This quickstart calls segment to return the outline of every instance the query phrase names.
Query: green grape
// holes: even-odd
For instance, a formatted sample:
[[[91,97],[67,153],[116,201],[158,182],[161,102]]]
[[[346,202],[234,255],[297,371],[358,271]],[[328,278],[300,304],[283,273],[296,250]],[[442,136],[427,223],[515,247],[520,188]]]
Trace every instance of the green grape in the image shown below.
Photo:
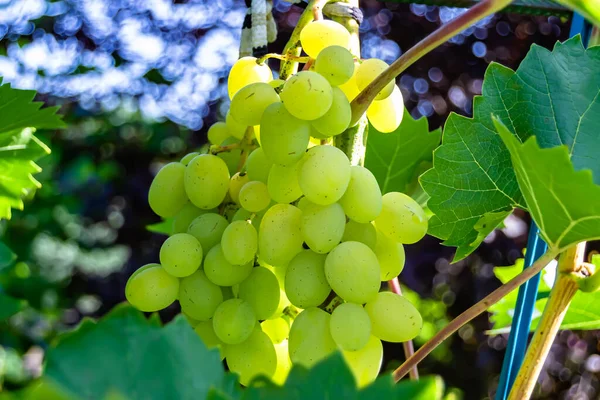
[[[234,63],[229,73],[228,80],[228,90],[229,98],[232,99],[239,90],[249,84],[257,82],[270,82],[273,78],[271,70],[266,63],[261,65],[257,63],[257,59],[253,57],[242,57]]]
[[[376,78],[390,66],[387,63],[379,59],[372,58],[363,61],[357,68],[356,77],[357,88],[362,91]],[[391,95],[395,85],[393,79],[376,95],[375,100],[381,100],[385,99]]]
[[[192,235],[185,233],[178,233],[168,238],[161,247],[159,256],[161,264],[166,271],[173,276],[178,277],[185,277],[194,273],[201,266],[203,255],[203,250],[198,240]]]
[[[191,152],[184,156],[179,162],[185,166],[187,166],[188,165],[190,161],[198,155],[201,153],[195,152]]]
[[[239,194],[241,189],[246,183],[250,182],[250,179],[248,175],[249,174],[237,172],[231,178],[229,185],[229,193],[231,200],[237,204],[239,204]]]
[[[267,209],[261,211],[257,213],[253,213],[243,208],[239,208],[235,213],[232,218],[232,222],[239,221],[249,221],[256,228],[260,227],[260,224],[265,213],[266,213]]]
[[[351,166],[351,176],[350,181],[344,194],[339,201],[346,214],[350,219],[360,223],[367,223],[375,219],[381,213],[382,207],[382,195],[377,181],[373,174],[367,169],[361,166]]]
[[[306,309],[299,314],[294,321],[290,330],[289,343],[288,341],[290,358],[293,363],[309,368],[336,350],[336,345],[330,333],[330,314],[316,307],[312,307]]]
[[[331,292],[331,288],[325,276],[324,268],[326,256],[325,254],[318,254],[310,250],[304,250],[295,256],[289,264],[286,271],[285,278],[285,291],[291,303],[296,307],[303,308],[316,307],[323,303]]]
[[[355,69],[354,58],[350,51],[345,47],[334,45],[323,49],[316,58],[314,65],[315,71],[327,79],[332,86],[338,86],[349,81],[353,74]]]
[[[162,167],[153,180],[148,193],[148,201],[150,206],[154,213],[164,218],[172,217],[177,214],[188,201],[188,197],[185,190],[184,179],[186,168],[183,164],[177,162],[173,162]]]
[[[251,212],[259,212],[267,208],[271,201],[266,183],[258,181],[252,181],[245,184],[240,191],[239,198],[240,203],[243,208]]]
[[[335,308],[331,315],[330,325],[331,335],[335,342],[342,350],[349,351],[357,351],[364,347],[368,342],[371,335],[371,324],[369,316],[362,306],[354,303],[344,303]]]
[[[359,304],[363,304],[374,298],[380,287],[380,267],[376,256],[370,248],[363,243],[350,241],[341,243],[328,254],[325,263],[325,274],[328,282],[337,295],[346,301]]]
[[[158,311],[167,307],[173,303],[177,298],[180,283],[178,279],[169,274],[158,264],[148,264],[143,266],[133,273],[126,284],[125,292],[127,300],[135,307],[140,310],[146,312],[151,312]]]
[[[199,322],[195,327],[194,330],[202,340],[207,349],[215,349],[219,350],[220,356],[222,361],[224,358],[224,353],[223,348],[224,344],[216,335],[213,326],[213,320]]]
[[[273,164],[267,157],[262,147],[259,147],[249,154],[246,163],[247,175],[251,181],[259,181],[267,184],[268,177]]]
[[[404,342],[415,338],[420,332],[422,325],[422,318],[419,312],[412,303],[402,296],[391,292],[380,292],[371,300],[365,305],[365,309],[370,317],[373,335],[384,341],[396,343]]]
[[[350,163],[346,155],[339,149],[333,146],[321,145],[310,148],[302,161],[298,177],[299,184],[306,198],[315,204],[326,205],[337,202],[342,196],[348,186],[351,176],[351,172]]]
[[[231,116],[237,121],[246,126],[251,126],[258,125],[265,109],[271,104],[280,101],[279,95],[275,91],[273,87],[266,83],[259,82],[257,83],[249,84],[238,91],[231,101],[230,110]]]
[[[227,166],[230,175],[234,174],[238,171],[238,167],[240,163],[241,155],[241,148],[237,148],[231,150],[218,153],[217,156],[224,161]],[[229,137],[222,143],[222,147],[223,146],[240,143],[240,140],[236,139],[233,137]]]
[[[291,369],[292,365],[289,355],[288,341],[286,340],[279,343],[274,343],[277,359],[277,366],[274,374],[271,379],[275,383],[279,385],[283,385],[284,384]]]
[[[278,318],[266,320],[261,323],[261,327],[263,331],[269,336],[273,343],[277,344],[282,342],[287,339],[289,335],[290,325],[288,321],[282,317],[278,317]]]
[[[340,134],[347,129],[351,121],[351,113],[352,115],[350,104],[342,90],[334,87],[332,90],[332,104],[325,114],[312,122],[312,126],[321,134],[328,137]]]
[[[258,320],[265,320],[271,318],[276,311],[279,303],[280,293],[279,284],[274,274],[268,269],[261,267],[255,267],[247,279],[240,283],[238,297],[247,301],[252,307]]]
[[[291,115],[283,104],[279,103],[274,103],[267,108],[263,114],[260,125],[261,133],[261,142],[263,151],[266,156],[272,163],[289,166],[299,161],[305,153],[307,147],[309,142],[310,132],[310,124]]]
[[[193,274],[187,277],[181,279],[179,287],[179,300],[182,311],[191,317],[199,321],[205,321],[211,319],[218,305],[222,303],[223,299],[221,288],[210,281],[202,270],[198,270]]]
[[[377,243],[375,249],[375,253],[378,259],[380,266],[381,278],[380,276],[381,281],[388,281],[398,276],[403,269],[405,262],[405,254],[403,245],[386,236],[386,235],[378,231],[377,232]]]
[[[253,262],[250,261],[243,265],[232,265],[225,257],[221,245],[218,244],[209,251],[204,262],[204,271],[208,279],[215,284],[224,287],[229,287],[239,283],[246,279],[251,274],[253,267]]]
[[[350,47],[351,38],[347,29],[342,25],[336,22],[329,20],[318,20],[310,23],[304,27],[300,33],[300,40],[302,48],[311,58],[316,59],[322,50],[330,46],[340,46],[346,49]]]
[[[282,266],[275,267],[267,263],[259,257],[258,260],[259,264],[263,267],[268,269],[275,274],[282,289],[285,285],[285,277],[287,269],[289,264]]]
[[[227,220],[221,215],[214,213],[208,213],[200,216],[193,220],[188,229],[187,233],[195,237],[200,243],[205,252],[211,249],[215,246],[220,243],[223,233],[228,225]]]
[[[214,313],[213,320],[213,326],[216,336],[223,342],[227,344],[239,344],[246,340],[251,334],[256,324],[256,317],[250,304],[243,300],[234,298],[223,302],[219,305]]]
[[[209,128],[207,134],[209,142],[214,145],[220,145],[227,139],[232,136],[229,131],[225,122],[216,122]]]
[[[372,223],[358,223],[350,219],[346,224],[344,234],[342,238],[342,242],[353,241],[360,242],[366,245],[375,252],[377,240],[377,233],[375,228]]]
[[[298,174],[300,163],[298,162],[289,166],[273,165],[269,174],[267,185],[269,195],[276,202],[285,204],[293,202],[302,196],[302,193],[298,181]]]
[[[381,368],[383,357],[383,348],[381,340],[371,335],[366,345],[361,349],[357,351],[343,351],[342,353],[344,358],[356,380],[359,388],[365,387],[375,381]]]
[[[354,63],[354,70],[352,75],[350,79],[346,82],[337,87],[345,94],[347,99],[351,102],[360,92],[356,80],[356,75],[358,68],[359,63]]]
[[[235,221],[228,226],[223,233],[221,241],[222,251],[227,261],[234,265],[242,265],[253,261],[258,249],[258,243],[257,232],[253,225],[246,221]]]
[[[185,190],[191,202],[196,206],[202,209],[209,209],[217,207],[224,199],[228,190],[230,176],[227,166],[223,160],[214,155],[204,154],[196,157],[189,163],[185,170]]]
[[[304,206],[302,217],[302,233],[303,239],[312,251],[323,254],[327,253],[340,243],[344,232],[346,219],[343,208],[337,203],[324,206],[315,204],[311,202]]]
[[[285,82],[285,80],[279,79],[275,79],[267,83],[273,88],[276,89],[281,89]]]
[[[381,133],[389,133],[395,131],[401,124],[405,108],[402,94],[400,90],[397,86],[394,86],[392,94],[385,99],[377,101],[376,99],[367,109],[367,116],[372,126]]]
[[[174,217],[173,219],[172,234],[182,233],[186,232],[189,226],[194,219],[201,215],[215,210],[203,210],[196,207],[191,203],[189,201]]]
[[[323,140],[327,140],[330,136],[325,135],[327,134],[321,134],[311,123],[311,130],[310,134],[311,138],[309,142],[309,148],[319,145],[321,145],[321,141]]]
[[[383,197],[383,207],[381,213],[375,220],[375,224],[376,228],[389,237],[398,242],[405,244],[412,244],[417,242],[425,236],[428,228],[428,221],[425,212],[417,202],[405,194],[397,192],[388,192]]]
[[[288,112],[295,117],[302,120],[314,120],[323,116],[328,111],[332,104],[333,98],[332,88],[328,81],[318,73],[311,71],[301,71],[289,78],[284,85],[283,89],[280,94],[281,99]]]
[[[275,266],[284,266],[288,264],[295,255],[299,253],[302,249],[303,238],[301,233],[302,213],[299,208],[286,204],[276,204],[269,209],[265,214],[260,225],[259,234],[259,254],[262,259],[269,264]]]
[[[236,120],[232,115],[229,110],[226,115],[226,127],[230,136],[234,137],[236,139],[241,140],[244,138],[248,126],[241,122]]]
[[[226,346],[225,351],[226,359],[229,370],[240,375],[240,384],[247,386],[253,378],[259,375],[264,375],[270,378],[275,373],[277,366],[277,356],[274,345],[266,334],[257,326],[252,332],[247,340],[239,344]]]

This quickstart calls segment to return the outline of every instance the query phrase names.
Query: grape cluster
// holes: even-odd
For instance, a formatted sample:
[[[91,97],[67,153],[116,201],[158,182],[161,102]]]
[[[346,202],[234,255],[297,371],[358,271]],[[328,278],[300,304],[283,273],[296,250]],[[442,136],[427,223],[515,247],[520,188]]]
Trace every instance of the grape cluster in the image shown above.
[[[382,341],[401,342],[415,338],[421,327],[421,315],[407,299],[391,292],[380,292],[381,282],[395,278],[405,265],[403,244],[418,242],[427,231],[427,218],[422,208],[406,194],[392,192],[382,195],[374,174],[361,166],[352,165],[344,152],[326,143],[329,137],[340,134],[350,126],[350,100],[387,66],[383,61],[372,59],[356,63],[348,49],[351,38],[343,26],[331,21],[314,21],[301,32],[301,46],[313,61],[312,67],[295,74],[286,81],[274,80],[270,68],[251,57],[241,58],[231,69],[228,84],[231,105],[225,121],[211,125],[207,136],[213,145],[207,154],[190,153],[180,161],[165,165],[156,175],[149,192],[149,205],[158,216],[173,219],[172,234],[160,248],[160,264],[149,264],[136,271],[127,282],[126,295],[129,302],[142,311],[152,312],[165,308],[178,299],[181,309],[207,346],[219,348],[230,370],[240,374],[243,385],[261,373],[283,383],[293,362],[309,367],[339,348],[362,386],[376,378],[382,361]],[[403,107],[400,91],[392,82],[380,92],[366,114],[380,131],[395,130],[402,117]],[[245,160],[244,152],[254,149]]]

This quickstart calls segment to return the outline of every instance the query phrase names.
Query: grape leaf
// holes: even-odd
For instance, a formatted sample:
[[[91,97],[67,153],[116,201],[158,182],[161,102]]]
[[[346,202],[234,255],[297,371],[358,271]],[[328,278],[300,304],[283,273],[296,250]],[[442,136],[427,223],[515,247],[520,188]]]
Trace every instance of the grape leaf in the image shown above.
[[[11,317],[26,307],[27,303],[26,301],[17,299],[2,292],[0,292],[0,323]]]
[[[171,235],[173,230],[173,218],[167,218],[169,219],[162,220],[159,222],[152,224],[146,226],[146,230],[147,230],[154,233],[165,235]]]
[[[391,191],[410,192],[410,185],[416,177],[416,172],[420,172],[420,166],[431,161],[433,150],[440,144],[441,132],[440,128],[429,133],[427,118],[414,119],[406,109],[401,124],[393,133],[382,133],[376,130],[371,124],[368,128],[368,142],[365,157],[365,166],[375,175],[383,194]]]
[[[49,148],[33,135],[34,128],[59,128],[64,126],[60,116],[56,115],[57,107],[52,107],[41,109],[42,103],[32,101],[35,95],[35,91],[29,91],[13,89],[8,85],[1,85],[0,90],[0,218],[11,219],[11,208],[23,209],[22,197],[32,190],[40,187],[40,183],[33,178],[33,174],[40,172],[40,168],[34,161],[50,152]]]
[[[429,233],[444,240],[444,244],[457,247],[455,260],[460,260],[470,254],[493,229],[516,207],[526,208],[510,159],[510,155],[496,131],[492,119],[493,114],[523,141],[535,135],[543,148],[566,145],[575,168],[592,170],[596,180],[600,180],[600,166],[595,156],[600,150],[597,134],[600,123],[600,75],[594,72],[600,70],[600,48],[584,49],[579,36],[562,43],[557,43],[552,52],[534,44],[516,72],[493,62],[487,69],[484,80],[482,94],[474,99],[473,119],[452,114],[445,123],[442,144],[433,154],[433,168],[421,176],[421,185],[430,197],[428,205],[434,215],[430,222]]]
[[[4,243],[0,241],[0,270],[1,270],[10,266],[14,263],[17,257],[16,256]]]

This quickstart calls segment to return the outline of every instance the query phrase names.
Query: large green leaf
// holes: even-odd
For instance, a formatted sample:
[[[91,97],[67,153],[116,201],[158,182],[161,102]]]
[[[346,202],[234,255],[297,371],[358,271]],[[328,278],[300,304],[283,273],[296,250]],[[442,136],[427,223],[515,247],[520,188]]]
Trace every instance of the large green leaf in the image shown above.
[[[49,148],[36,138],[33,134],[35,128],[58,128],[63,127],[63,123],[56,113],[59,107],[52,107],[41,109],[42,103],[32,101],[35,95],[35,91],[29,91],[13,89],[8,85],[1,85],[0,90],[0,219],[11,217],[11,208],[23,209],[23,203],[22,198],[30,191],[41,186],[33,177],[33,174],[40,172],[40,168],[34,161],[50,152]]]
[[[365,165],[375,176],[383,193],[392,191],[409,192],[409,186],[415,179],[420,166],[431,161],[433,151],[440,142],[441,132],[440,128],[430,132],[426,118],[414,120],[406,109],[401,124],[393,133],[382,133],[376,130],[371,124],[368,128],[368,143],[365,158]]]
[[[600,151],[600,143],[597,139],[600,123],[600,56],[600,48],[584,49],[578,36],[563,43],[557,43],[552,52],[534,45],[516,72],[493,63],[486,72],[481,96],[474,98],[473,119],[451,114],[444,127],[443,144],[434,152],[433,168],[421,176],[421,184],[430,197],[428,206],[435,215],[430,222],[430,233],[444,240],[444,244],[457,247],[456,260],[463,258],[475,250],[484,238],[516,207],[527,208],[518,186],[508,151],[496,131],[492,118],[493,114],[523,141],[534,134],[543,148],[566,145],[576,169],[589,169],[600,182],[600,166],[596,156]]]

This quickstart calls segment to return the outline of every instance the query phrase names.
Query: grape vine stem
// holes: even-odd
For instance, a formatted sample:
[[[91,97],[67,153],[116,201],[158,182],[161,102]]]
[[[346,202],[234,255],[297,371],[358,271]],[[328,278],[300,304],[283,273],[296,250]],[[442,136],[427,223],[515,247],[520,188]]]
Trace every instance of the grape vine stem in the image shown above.
[[[431,339],[415,352],[413,356],[408,359],[398,368],[393,373],[394,380],[398,381],[408,373],[412,367],[416,365],[421,361],[440,344],[464,325],[485,311],[492,305],[496,303],[509,293],[516,289],[525,282],[537,274],[551,261],[557,256],[558,252],[554,249],[550,249],[531,265],[531,267],[526,269],[514,278],[494,291],[458,316],[442,329]]]
[[[307,56],[296,56],[292,54],[284,54],[284,55],[276,53],[268,53],[263,56],[259,58],[256,62],[261,65],[265,63],[267,59],[273,58],[278,59],[284,61],[292,61],[298,63],[307,63],[311,59]]]
[[[398,277],[396,277],[391,280],[387,282],[391,291],[399,295],[402,295],[402,292]],[[403,342],[403,349],[406,359],[409,359],[414,353],[414,349],[413,340],[406,341],[408,342]],[[409,370],[409,375],[411,380],[418,380],[419,378],[418,368],[416,364]]]
[[[464,13],[460,15],[443,25],[419,42],[396,60],[364,89],[359,94],[351,103],[352,111],[352,123],[356,123],[363,115],[378,93],[385,87],[387,83],[393,80],[410,66],[425,55],[445,42],[457,34],[468,28],[478,21],[502,9],[511,3],[512,0],[483,0]]]

